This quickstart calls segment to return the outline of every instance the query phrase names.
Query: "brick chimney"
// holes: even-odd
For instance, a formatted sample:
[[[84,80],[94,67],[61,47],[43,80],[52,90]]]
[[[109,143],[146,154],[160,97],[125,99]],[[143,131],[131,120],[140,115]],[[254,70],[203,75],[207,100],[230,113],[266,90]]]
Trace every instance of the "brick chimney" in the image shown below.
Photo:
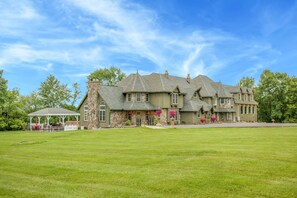
[[[191,79],[190,77],[190,74],[187,74],[187,78],[186,79],[189,84]]]
[[[97,79],[92,79],[92,80],[88,82],[88,129],[94,129],[99,128],[99,103],[98,92],[100,88],[100,81]]]
[[[167,70],[165,70],[165,77],[168,78],[169,76],[169,74]]]

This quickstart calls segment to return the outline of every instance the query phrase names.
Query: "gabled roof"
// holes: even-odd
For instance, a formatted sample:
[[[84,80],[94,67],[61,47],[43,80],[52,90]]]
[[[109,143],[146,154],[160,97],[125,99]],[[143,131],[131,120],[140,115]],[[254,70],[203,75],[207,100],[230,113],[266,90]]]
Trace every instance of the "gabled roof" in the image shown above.
[[[232,98],[232,94],[230,94],[230,92],[226,89],[225,89],[221,83],[216,83],[217,85],[217,94],[219,98]]]
[[[196,87],[200,87],[200,89],[199,94],[203,97],[211,97],[215,96],[216,92],[216,91],[212,85],[212,83],[214,83],[211,79],[206,76],[202,75],[200,75],[193,79],[193,81],[196,85]]]
[[[36,116],[76,116],[80,115],[79,113],[75,112],[62,108],[58,107],[59,108],[47,108],[31,113],[27,115],[31,117]]]

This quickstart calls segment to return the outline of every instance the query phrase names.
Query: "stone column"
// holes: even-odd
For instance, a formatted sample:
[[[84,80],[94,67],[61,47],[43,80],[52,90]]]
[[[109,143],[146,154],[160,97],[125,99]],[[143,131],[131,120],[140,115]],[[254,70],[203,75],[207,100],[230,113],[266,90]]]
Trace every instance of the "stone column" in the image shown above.
[[[99,128],[99,97],[98,92],[100,88],[100,81],[96,79],[94,79],[88,82],[88,117],[88,129],[95,129]]]

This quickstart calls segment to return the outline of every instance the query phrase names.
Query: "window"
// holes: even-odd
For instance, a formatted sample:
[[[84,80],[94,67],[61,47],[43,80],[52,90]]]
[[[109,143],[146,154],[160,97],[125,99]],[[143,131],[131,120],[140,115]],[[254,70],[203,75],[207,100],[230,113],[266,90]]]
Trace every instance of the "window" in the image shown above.
[[[252,114],[255,114],[255,107],[253,105],[252,110]]]
[[[178,104],[178,94],[177,93],[173,93],[172,96],[172,104]]]
[[[243,106],[241,106],[241,114],[243,114]]]
[[[196,99],[197,95],[197,92],[194,92],[194,96]]]
[[[249,114],[251,114],[251,107],[249,107]]]
[[[245,106],[245,114],[249,113],[247,111],[247,106]]]
[[[212,99],[214,100],[213,103],[215,105],[217,105],[217,98]]]
[[[100,105],[99,110],[99,120],[101,121],[105,121],[105,113],[106,109],[105,105]]]
[[[220,98],[220,104],[224,104],[224,99],[222,98]]]
[[[150,101],[149,100],[149,94],[146,94],[146,102]]]
[[[139,102],[141,101],[141,93],[136,93],[136,101]]]
[[[127,95],[127,101],[130,102],[131,100],[131,94],[129,92]]]
[[[84,121],[88,121],[88,105],[84,105]]]

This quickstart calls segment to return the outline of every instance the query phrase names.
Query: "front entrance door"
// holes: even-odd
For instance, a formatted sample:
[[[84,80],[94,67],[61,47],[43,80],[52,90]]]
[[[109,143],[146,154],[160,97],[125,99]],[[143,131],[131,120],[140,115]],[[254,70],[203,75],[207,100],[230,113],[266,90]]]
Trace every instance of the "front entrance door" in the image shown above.
[[[136,126],[141,126],[141,117],[140,112],[137,112],[136,115]]]

